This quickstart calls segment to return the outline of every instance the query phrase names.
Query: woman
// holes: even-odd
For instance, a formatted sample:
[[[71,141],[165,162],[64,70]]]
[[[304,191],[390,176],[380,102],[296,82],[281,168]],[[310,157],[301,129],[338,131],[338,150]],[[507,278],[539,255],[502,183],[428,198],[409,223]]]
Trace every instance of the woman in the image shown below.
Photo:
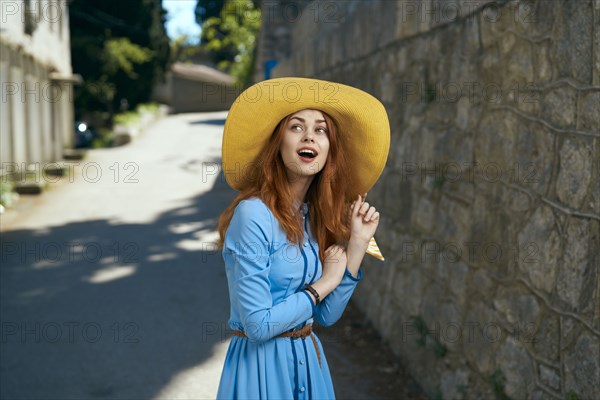
[[[312,330],[312,322],[328,327],[340,318],[357,284],[362,278],[361,262],[379,223],[380,215],[361,195],[370,189],[382,172],[389,149],[389,125],[385,109],[377,99],[357,88],[325,81],[302,78],[279,78],[258,83],[241,94],[232,106],[225,124],[223,140],[223,171],[229,185],[240,192],[219,220],[220,247],[225,261],[231,307],[229,326],[234,332],[226,357],[217,395],[218,399],[335,399],[329,368],[321,343]]]

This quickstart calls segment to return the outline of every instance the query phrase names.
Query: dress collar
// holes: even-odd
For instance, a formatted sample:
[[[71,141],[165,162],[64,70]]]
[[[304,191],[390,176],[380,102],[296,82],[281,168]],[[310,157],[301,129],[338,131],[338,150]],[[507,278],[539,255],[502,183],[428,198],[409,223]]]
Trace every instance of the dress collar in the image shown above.
[[[307,215],[308,214],[309,206],[309,202],[304,202],[299,205],[297,209],[298,215],[303,216]]]
[[[306,203],[302,203],[301,207],[300,205],[298,212],[299,210],[300,215],[307,215],[308,213],[309,206],[309,202],[304,202]]]

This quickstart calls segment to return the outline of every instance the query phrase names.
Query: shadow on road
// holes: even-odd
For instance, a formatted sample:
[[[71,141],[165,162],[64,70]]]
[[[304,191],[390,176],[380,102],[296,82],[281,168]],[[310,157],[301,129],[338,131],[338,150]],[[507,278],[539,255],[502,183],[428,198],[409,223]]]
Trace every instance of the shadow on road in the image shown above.
[[[0,392],[2,398],[146,398],[153,398],[180,372],[209,360],[216,344],[227,339],[225,329],[229,311],[228,292],[221,254],[213,243],[218,216],[235,195],[221,176],[211,191],[190,199],[187,205],[164,212],[151,224],[114,224],[106,220],[95,220],[52,227],[45,230],[13,230],[2,233],[1,274],[1,309],[2,339]]]

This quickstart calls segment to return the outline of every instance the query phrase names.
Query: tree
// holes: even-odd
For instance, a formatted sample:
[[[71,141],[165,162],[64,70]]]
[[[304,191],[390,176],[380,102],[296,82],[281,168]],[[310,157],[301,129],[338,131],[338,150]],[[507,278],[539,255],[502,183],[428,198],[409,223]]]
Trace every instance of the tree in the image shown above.
[[[165,30],[166,12],[162,7],[161,0],[104,0],[100,1],[70,0],[70,21],[73,70],[84,77],[84,85],[76,88],[75,103],[76,116],[81,116],[84,112],[105,111],[112,115],[119,107],[123,100],[132,107],[142,102],[148,102],[154,84],[163,79],[169,58],[169,40]]]
[[[257,39],[261,24],[261,15],[257,0],[227,0],[221,11],[219,16],[210,17],[203,22],[202,29],[202,34],[206,41],[204,45],[215,53],[217,67],[228,71],[236,80],[237,84],[246,87],[251,83],[253,72]]]
[[[198,0],[195,9],[195,19],[198,25],[202,26],[205,21],[210,18],[219,16],[225,4],[225,0]]]

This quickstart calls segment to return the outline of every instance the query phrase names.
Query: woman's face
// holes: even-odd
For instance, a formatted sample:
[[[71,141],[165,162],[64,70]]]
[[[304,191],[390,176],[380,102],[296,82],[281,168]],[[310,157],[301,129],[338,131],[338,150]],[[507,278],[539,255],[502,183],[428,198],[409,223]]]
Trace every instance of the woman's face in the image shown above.
[[[313,176],[323,169],[328,156],[329,146],[329,135],[328,128],[322,113],[317,110],[305,109],[292,114],[285,127],[283,139],[280,148],[280,153],[287,170],[289,179],[306,176]]]

